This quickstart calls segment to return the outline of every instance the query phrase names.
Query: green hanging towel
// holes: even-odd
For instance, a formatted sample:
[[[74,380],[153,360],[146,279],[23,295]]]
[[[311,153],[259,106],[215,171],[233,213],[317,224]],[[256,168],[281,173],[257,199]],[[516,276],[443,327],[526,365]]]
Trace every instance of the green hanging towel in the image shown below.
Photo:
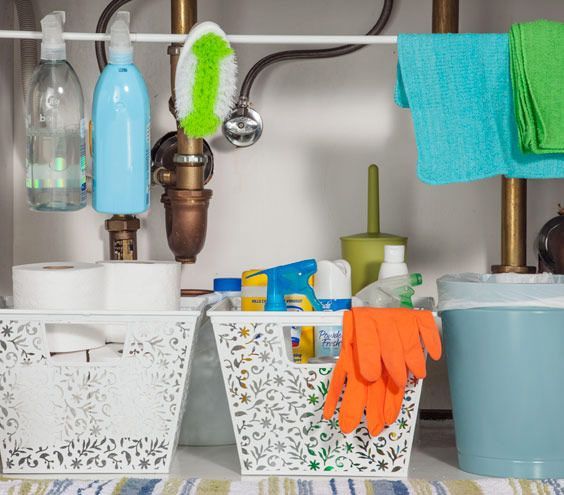
[[[511,74],[515,112],[521,149],[525,152],[539,154],[564,152],[564,23],[545,20],[538,20],[533,22],[514,24],[509,32],[510,46]]]

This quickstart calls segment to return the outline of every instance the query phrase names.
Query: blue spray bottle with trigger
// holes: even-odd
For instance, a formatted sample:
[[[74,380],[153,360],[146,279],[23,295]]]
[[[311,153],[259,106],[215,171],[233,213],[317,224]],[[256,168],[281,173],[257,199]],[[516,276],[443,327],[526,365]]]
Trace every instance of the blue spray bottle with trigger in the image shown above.
[[[245,277],[249,279],[260,275],[267,275],[267,291],[264,311],[303,311],[305,298],[315,311],[322,311],[322,306],[309,283],[311,278],[317,271],[317,264],[314,258],[279,266],[256,272]],[[285,342],[290,346],[286,349],[288,355],[295,362],[305,362],[314,355],[313,334],[313,327],[291,326],[290,331],[290,339]]]
[[[150,180],[150,106],[147,88],[140,72],[133,63],[133,52],[129,32],[129,12],[119,11],[110,29],[111,37],[109,52],[109,62],[98,79],[94,93],[92,117],[93,193],[93,207],[97,212],[113,214],[135,214],[145,212],[149,206]]]
[[[265,311],[287,311],[287,306],[285,300],[285,296],[291,294],[300,294],[305,296],[310,302],[315,311],[323,311],[322,306],[315,294],[313,289],[309,284],[309,278],[317,272],[317,262],[313,259],[309,259],[289,264],[278,266],[255,273],[246,278],[251,278],[263,274],[267,276],[268,280],[267,287],[267,297],[265,307]]]

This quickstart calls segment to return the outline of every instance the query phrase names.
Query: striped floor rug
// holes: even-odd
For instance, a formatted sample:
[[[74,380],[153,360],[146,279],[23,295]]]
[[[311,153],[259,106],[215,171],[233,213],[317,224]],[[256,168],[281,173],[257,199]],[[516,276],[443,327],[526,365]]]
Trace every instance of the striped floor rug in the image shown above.
[[[564,480],[552,480],[534,481],[511,479],[499,479],[436,481],[409,480],[399,481],[347,479],[343,478],[333,479],[321,478],[317,480],[306,480],[283,478],[254,479],[243,481],[229,481],[194,479],[179,480],[171,479],[151,479],[127,478],[107,480],[72,480],[68,479],[50,480],[9,479],[0,477],[0,495],[7,495],[248,495],[441,495],[564,495]]]

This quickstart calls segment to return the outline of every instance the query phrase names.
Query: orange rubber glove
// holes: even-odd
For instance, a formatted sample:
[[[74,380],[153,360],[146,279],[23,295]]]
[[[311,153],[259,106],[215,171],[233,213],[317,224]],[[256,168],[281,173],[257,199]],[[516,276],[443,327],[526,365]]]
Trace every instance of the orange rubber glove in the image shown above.
[[[440,336],[431,312],[404,308],[354,308],[355,328],[355,341],[353,345],[362,378],[374,384],[379,380],[384,382],[385,390],[382,390],[382,384],[378,384],[377,400],[382,404],[385,424],[390,425],[396,420],[400,413],[409,370],[418,380],[426,377],[426,361],[422,341],[432,359],[438,360],[442,352]],[[374,355],[380,353],[383,363],[377,362]],[[369,426],[369,432],[373,434]]]
[[[373,382],[379,379],[382,373],[382,365],[378,356],[380,356],[384,366],[396,385],[401,388],[405,387],[409,370],[417,378],[424,378],[426,374],[426,363],[422,342],[431,357],[435,360],[440,358],[442,351],[440,337],[431,312],[404,308],[364,308],[353,308],[354,313],[356,338],[354,347],[357,361],[359,365],[361,376],[369,382]]]
[[[339,415],[339,424],[343,432],[347,434],[355,430],[361,422],[364,411],[366,410],[366,420],[369,433],[374,436],[380,433],[386,425],[394,422],[400,412],[403,399],[403,390],[396,386],[384,369],[382,378],[372,384],[361,377],[359,368],[354,356],[355,325],[352,311],[345,311],[343,319],[343,331],[341,352],[333,372],[323,411],[323,417],[328,420],[332,417],[336,409],[343,387],[345,387]]]
[[[400,413],[403,402],[404,394],[404,388],[398,387],[384,369],[381,379],[369,384],[366,408],[366,420],[368,431],[371,436],[376,436],[383,430],[385,426],[393,424],[396,420]]]
[[[323,411],[323,418],[330,419],[333,415],[343,388],[346,381],[346,386],[339,414],[339,424],[343,433],[350,433],[359,425],[365,408],[368,394],[368,383],[361,378],[358,366],[355,362],[353,349],[354,333],[354,323],[352,311],[345,311],[343,318],[343,326],[341,351],[332,375]]]
[[[418,379],[426,376],[424,352],[422,348],[422,340],[432,358],[437,360],[441,354],[441,344],[439,335],[431,311],[417,311],[401,308],[355,308],[344,313],[343,322],[343,335],[341,353],[333,373],[323,412],[324,419],[330,419],[335,411],[341,391],[346,384],[340,411],[339,422],[341,429],[344,433],[350,433],[360,424],[365,408],[367,425],[370,434],[374,436],[381,432],[384,426],[394,423],[401,411],[408,368]]]

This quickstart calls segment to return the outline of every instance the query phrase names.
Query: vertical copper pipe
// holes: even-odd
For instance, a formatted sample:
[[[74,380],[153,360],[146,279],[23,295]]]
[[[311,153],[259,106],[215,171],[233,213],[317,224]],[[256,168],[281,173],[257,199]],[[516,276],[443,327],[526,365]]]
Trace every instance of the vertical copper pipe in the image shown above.
[[[432,33],[457,33],[459,29],[459,0],[433,0],[432,27]]]
[[[496,265],[492,266],[492,272],[497,273],[505,273],[509,272],[520,273],[534,273],[536,268],[527,266],[526,253],[526,226],[527,204],[527,181],[524,179],[514,179],[502,177],[501,224],[501,265]]]
[[[197,0],[173,0],[171,4],[171,27],[172,33],[179,34],[187,34],[190,30],[197,20]]]
[[[173,34],[187,34],[197,21],[197,0],[171,0],[171,30]],[[178,128],[178,145],[177,152],[184,155],[191,154],[199,154],[203,153],[203,143],[202,139],[194,139],[188,138],[180,128]],[[174,83],[177,63],[179,56],[179,50],[175,50],[173,45],[170,50],[171,60],[171,83],[172,93],[174,96],[175,87]],[[199,189],[203,188],[203,181]],[[176,185],[182,187],[182,184]]]
[[[518,179],[511,179],[503,177],[502,184],[502,262],[507,265],[519,267],[526,265],[526,246],[525,239],[522,234],[526,229],[526,214],[527,184],[526,180]]]
[[[163,183],[166,192],[160,198],[165,207],[166,230],[169,247],[174,254],[176,260],[185,263],[194,263],[197,255],[203,248],[205,241],[207,226],[207,213],[212,191],[204,188],[204,168],[206,158],[203,153],[203,140],[188,138],[177,123],[177,153],[174,159],[175,168],[173,173],[165,175],[161,174],[161,178],[167,180]],[[171,0],[171,29],[174,34],[187,34],[197,19],[197,0]],[[171,112],[175,114],[173,101],[175,89],[175,75],[182,45],[172,44],[169,49],[171,68],[171,82],[172,96],[170,102]]]

